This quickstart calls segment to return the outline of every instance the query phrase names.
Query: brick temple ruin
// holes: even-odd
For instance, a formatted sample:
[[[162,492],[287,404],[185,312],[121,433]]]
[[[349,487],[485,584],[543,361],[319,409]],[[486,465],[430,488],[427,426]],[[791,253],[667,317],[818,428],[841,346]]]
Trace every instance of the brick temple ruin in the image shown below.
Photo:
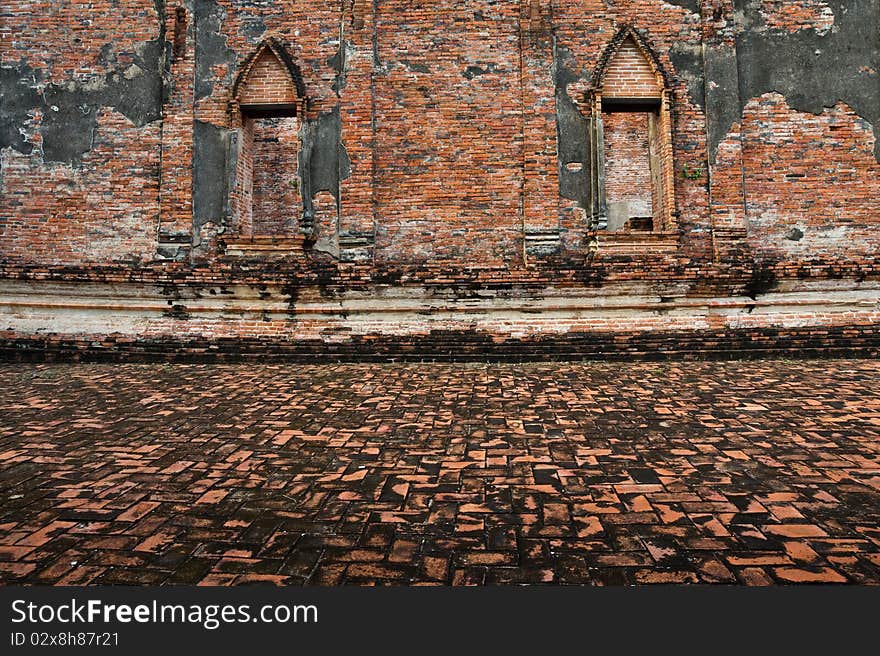
[[[180,0],[100,0],[88,6],[8,0],[0,14],[0,352],[13,357],[66,356],[125,357],[131,354],[297,354],[309,357],[439,357],[615,355],[875,352],[880,344],[880,3],[875,0]]]

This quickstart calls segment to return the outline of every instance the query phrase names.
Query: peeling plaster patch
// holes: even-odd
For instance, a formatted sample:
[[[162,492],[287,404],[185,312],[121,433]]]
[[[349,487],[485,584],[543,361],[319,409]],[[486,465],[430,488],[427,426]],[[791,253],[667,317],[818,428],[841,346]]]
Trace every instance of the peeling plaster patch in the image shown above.
[[[195,0],[195,78],[194,93],[197,101],[212,95],[215,81],[215,67],[226,66],[226,79],[222,81],[227,87],[231,87],[236,66],[236,53],[228,46],[227,38],[222,32],[222,25],[226,17],[226,11],[214,0]]]
[[[765,0],[734,0],[736,24],[736,45],[707,43],[704,52],[700,46],[682,41],[675,42],[668,53],[677,74],[685,83],[692,102],[705,111],[708,91],[710,106],[707,112],[710,158],[713,159],[719,144],[741,118],[746,103],[769,92],[781,93],[791,107],[797,110],[817,114],[843,100],[874,127],[875,136],[875,159],[880,162],[880,21],[876,0],[829,0],[818,10],[819,29],[777,30],[761,9]],[[793,3],[783,2],[780,12],[786,12]],[[689,7],[698,3],[672,3]]]
[[[196,119],[194,123],[193,178],[193,200],[194,226],[197,239],[200,228],[210,222],[221,224],[226,216],[229,190],[227,170],[230,160],[230,131]]]
[[[134,63],[111,71],[103,77],[86,82],[76,82],[43,84],[43,74],[23,61],[16,66],[0,68],[0,94],[3,110],[0,114],[0,148],[10,147],[23,154],[30,154],[35,149],[28,136],[34,131],[40,134],[43,161],[75,165],[80,163],[84,154],[92,148],[97,127],[98,110],[106,107],[114,109],[138,127],[161,119],[164,94],[164,38],[160,35],[157,39],[139,44],[133,55]]]
[[[559,189],[561,197],[576,201],[581,208],[586,209],[591,207],[589,172],[588,168],[570,169],[564,165],[571,162],[591,162],[589,131],[589,121],[580,111],[575,101],[569,94],[569,88],[586,88],[589,84],[589,74],[583,70],[579,71],[574,70],[574,57],[566,48],[556,45],[554,40],[553,59],[553,76],[555,85],[558,155]]]
[[[0,67],[0,105],[3,109],[0,113],[0,148],[10,147],[25,155],[32,153],[33,145],[29,138],[30,131],[28,127],[34,120],[35,112],[44,113],[47,109],[36,87],[42,79],[42,72],[32,69],[23,62],[17,67]]]
[[[700,10],[700,0],[667,0],[664,4],[686,9],[694,14],[699,14]]]
[[[705,107],[704,74],[704,66],[702,49],[700,44],[691,43],[684,40],[677,40],[669,50],[669,56],[676,74],[685,84],[692,103],[701,108]]]
[[[310,184],[301,188],[310,190],[312,197],[323,191],[329,191],[338,200],[340,182],[351,176],[351,161],[342,140],[342,125],[339,105],[335,106],[332,110],[318,117],[316,121],[305,124],[302,133],[302,152],[310,152],[311,156],[308,161]],[[300,167],[305,163],[301,161]]]
[[[761,10],[768,28],[792,32],[800,30],[814,30],[820,35],[825,35],[833,28],[835,20],[834,10],[821,0],[762,0]]]
[[[760,13],[761,0],[735,0],[739,21],[736,51],[740,90],[740,114],[749,100],[774,91],[783,95],[789,106],[796,110],[816,114],[843,101],[872,125],[876,137],[874,156],[880,162],[880,78],[876,72],[880,66],[880,13],[875,0],[833,0],[825,3],[836,18],[835,28],[822,34],[812,29],[791,32],[768,29]]]
[[[332,90],[340,97],[347,84],[348,61],[351,61],[356,54],[356,47],[345,39],[340,45],[336,53],[326,62],[336,73],[336,78],[332,86]]]

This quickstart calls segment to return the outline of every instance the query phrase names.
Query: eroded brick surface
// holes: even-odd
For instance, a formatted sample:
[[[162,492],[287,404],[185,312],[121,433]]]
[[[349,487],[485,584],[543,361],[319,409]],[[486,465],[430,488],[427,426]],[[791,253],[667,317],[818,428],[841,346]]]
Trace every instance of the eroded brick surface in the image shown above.
[[[459,365],[80,365],[1,368],[0,417],[0,581],[55,583],[349,584],[666,583],[876,583],[880,581],[880,408],[875,360],[822,362],[765,361],[756,363]]]
[[[879,278],[877,205],[880,159],[879,10],[874,0],[587,0],[298,0],[100,1],[88,12],[70,3],[10,0],[0,30],[0,326],[2,339],[99,344],[189,336],[207,341],[265,338],[279,345],[315,337],[362,351],[358,337],[400,340],[441,330],[459,334],[452,351],[466,350],[472,339],[501,343],[527,336],[535,341],[642,330],[670,331],[749,330],[757,342],[770,330],[856,333],[875,325]],[[303,308],[303,299],[326,299],[323,308]],[[387,293],[402,301],[389,309]],[[361,310],[344,305],[353,296]]]

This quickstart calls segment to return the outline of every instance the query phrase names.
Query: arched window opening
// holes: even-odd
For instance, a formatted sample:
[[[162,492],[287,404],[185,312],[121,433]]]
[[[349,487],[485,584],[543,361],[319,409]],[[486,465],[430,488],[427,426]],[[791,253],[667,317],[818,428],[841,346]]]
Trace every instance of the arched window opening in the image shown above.
[[[612,232],[650,233],[671,231],[674,227],[674,191],[672,137],[669,86],[662,68],[639,34],[632,27],[623,27],[611,42],[596,71],[591,97],[594,154],[591,184],[594,198],[593,215],[594,227]]]
[[[235,226],[240,237],[291,237],[310,228],[310,212],[301,189],[300,158],[300,123],[305,105],[305,95],[301,77],[298,70],[283,47],[277,41],[271,40],[264,43],[245,64],[233,89],[233,109],[241,126],[236,167],[236,182],[232,201]]]

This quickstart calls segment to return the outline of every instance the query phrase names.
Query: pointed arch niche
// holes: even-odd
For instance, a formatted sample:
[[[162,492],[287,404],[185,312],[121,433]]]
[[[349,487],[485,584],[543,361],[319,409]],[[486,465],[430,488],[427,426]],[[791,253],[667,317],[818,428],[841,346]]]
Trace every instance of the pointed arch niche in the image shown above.
[[[674,177],[671,106],[672,96],[668,79],[659,61],[640,34],[630,26],[623,26],[611,41],[599,63],[593,77],[594,83],[589,95],[589,101],[593,128],[590,133],[592,158],[590,176],[593,226],[609,232],[652,233],[672,232],[675,228]]]
[[[243,66],[235,82],[230,110],[239,130],[238,154],[231,203],[234,227],[239,237],[251,239],[261,237],[290,238],[312,229],[310,206],[303,188],[309,177],[300,168],[300,162],[305,161],[301,153],[300,130],[307,103],[301,72],[279,40],[269,39],[261,44]]]

